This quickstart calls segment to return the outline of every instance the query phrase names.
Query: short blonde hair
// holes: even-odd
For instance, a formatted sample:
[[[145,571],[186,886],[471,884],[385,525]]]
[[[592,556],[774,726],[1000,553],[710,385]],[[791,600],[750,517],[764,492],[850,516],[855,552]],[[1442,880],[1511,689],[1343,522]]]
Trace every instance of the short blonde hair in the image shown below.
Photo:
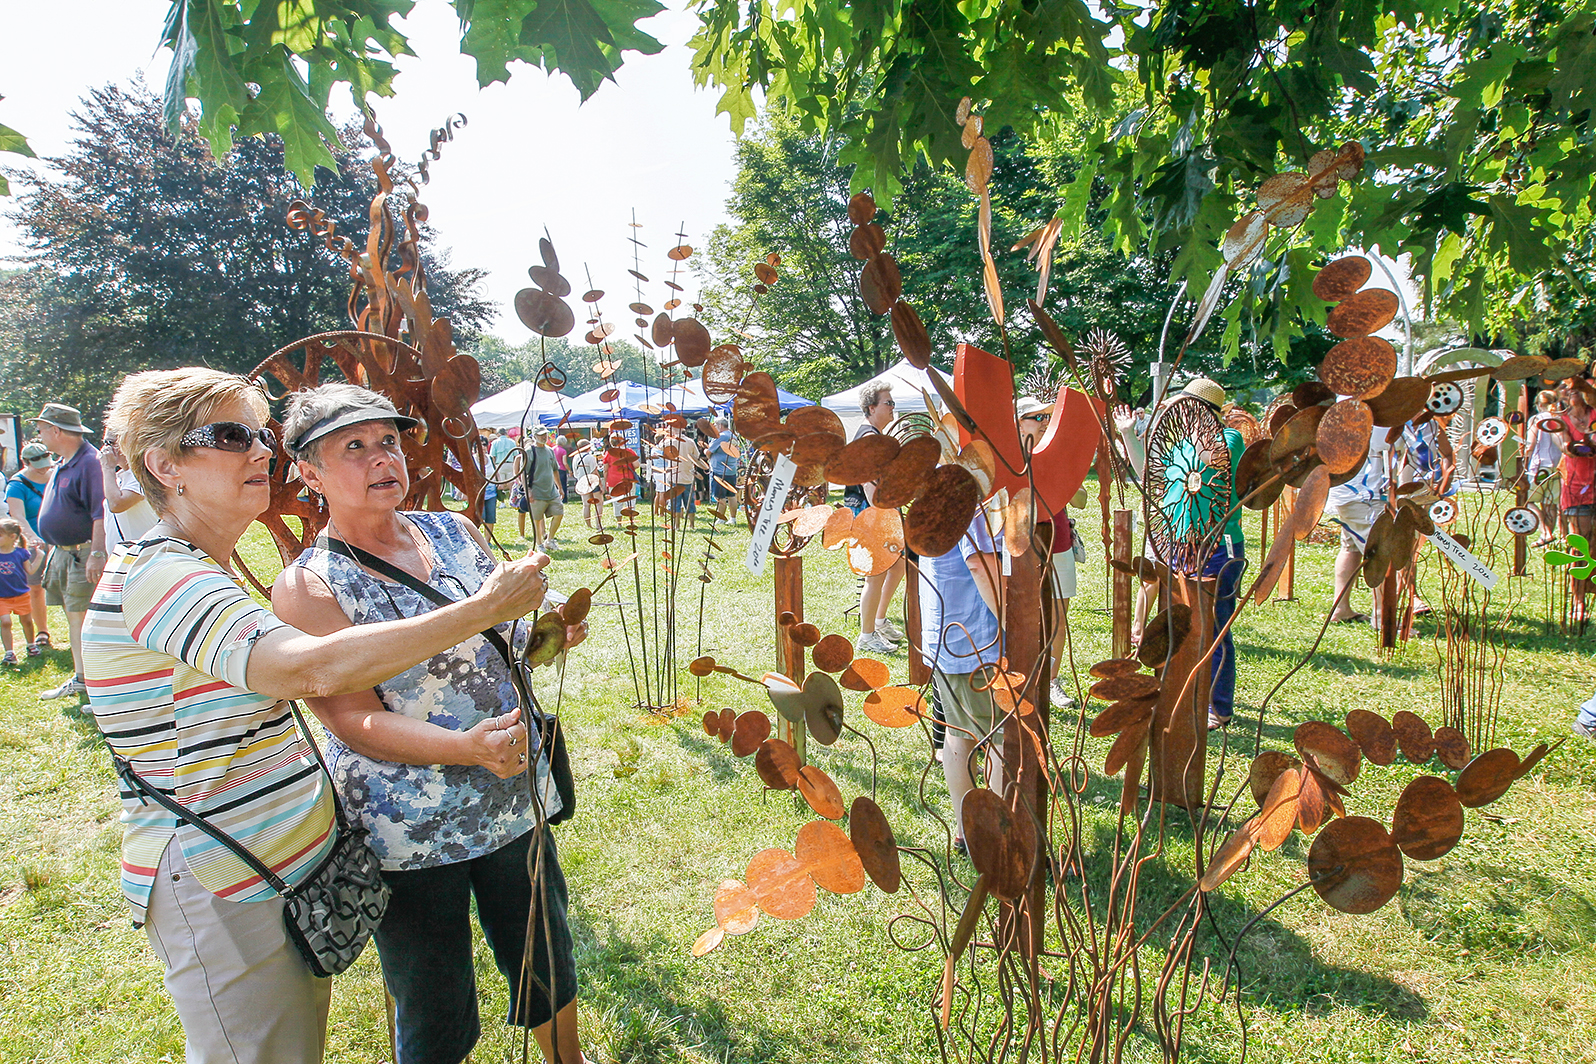
[[[147,500],[157,512],[164,513],[168,502],[167,489],[149,471],[144,458],[151,450],[159,450],[176,460],[188,452],[179,442],[188,433],[212,420],[218,410],[234,401],[243,400],[264,421],[268,413],[267,400],[257,384],[244,376],[201,367],[170,370],[151,370],[126,376],[113,397],[105,419]]]

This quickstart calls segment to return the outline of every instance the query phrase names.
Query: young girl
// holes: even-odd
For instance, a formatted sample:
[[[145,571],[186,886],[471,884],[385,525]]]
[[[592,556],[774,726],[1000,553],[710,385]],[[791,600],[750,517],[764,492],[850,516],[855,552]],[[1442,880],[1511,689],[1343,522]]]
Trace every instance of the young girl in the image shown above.
[[[4,657],[0,661],[5,665],[16,665],[18,660],[13,649],[13,614],[26,619],[31,615],[28,576],[37,570],[43,559],[43,552],[28,547],[19,522],[12,517],[0,518],[0,642],[4,648]]]

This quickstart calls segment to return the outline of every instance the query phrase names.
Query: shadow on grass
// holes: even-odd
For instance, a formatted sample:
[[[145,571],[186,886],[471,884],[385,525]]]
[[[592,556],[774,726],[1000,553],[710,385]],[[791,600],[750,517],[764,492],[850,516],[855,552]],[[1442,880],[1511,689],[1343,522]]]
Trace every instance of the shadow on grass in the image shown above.
[[[696,1058],[711,1060],[776,1060],[792,1058],[795,1049],[790,1038],[759,1022],[758,1011],[729,1012],[716,997],[695,986],[683,958],[682,944],[655,930],[641,936],[628,935],[616,923],[572,898],[570,911],[584,1002],[601,1010],[612,1040],[606,1047],[610,1059],[647,1064]]]

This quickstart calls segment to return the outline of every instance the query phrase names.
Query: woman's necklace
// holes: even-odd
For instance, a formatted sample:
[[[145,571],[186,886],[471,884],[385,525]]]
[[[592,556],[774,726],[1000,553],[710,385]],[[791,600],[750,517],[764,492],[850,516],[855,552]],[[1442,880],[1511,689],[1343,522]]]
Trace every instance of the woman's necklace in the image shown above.
[[[399,521],[406,534],[412,550],[415,556],[413,560],[420,568],[419,574],[406,563],[413,561],[405,555],[402,548],[397,555],[385,555],[381,552],[370,552],[424,580],[429,579],[435,566],[435,558],[426,537],[419,534],[410,522],[395,514],[394,519]],[[342,539],[330,519],[323,530],[329,537]]]

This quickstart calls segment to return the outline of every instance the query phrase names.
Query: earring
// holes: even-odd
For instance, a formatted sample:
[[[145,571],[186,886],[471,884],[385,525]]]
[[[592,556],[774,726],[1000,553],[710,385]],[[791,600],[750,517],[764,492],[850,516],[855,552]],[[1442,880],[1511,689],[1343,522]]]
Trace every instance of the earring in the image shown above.
[[[183,485],[181,483],[177,485],[176,490],[177,495],[182,496],[185,490]]]

